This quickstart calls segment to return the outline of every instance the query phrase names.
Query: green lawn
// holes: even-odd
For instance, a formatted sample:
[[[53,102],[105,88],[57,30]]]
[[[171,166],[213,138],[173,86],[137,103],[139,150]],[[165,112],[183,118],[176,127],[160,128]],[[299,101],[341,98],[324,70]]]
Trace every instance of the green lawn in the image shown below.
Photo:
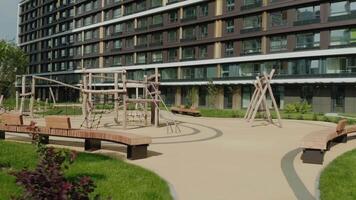
[[[83,153],[79,153],[77,158],[73,165],[70,165],[70,169],[65,173],[68,178],[73,178],[81,176],[88,176],[92,177],[97,186],[93,196],[96,194],[100,194],[103,200],[107,197],[112,197],[113,200],[120,199],[131,200],[153,200],[168,200],[172,199],[167,183],[151,171],[146,170],[142,168],[125,162],[121,160],[114,159],[103,155]],[[36,149],[33,145],[4,141],[0,141],[0,199],[8,199],[12,196],[20,193],[21,189],[14,182],[15,178],[7,173],[13,170],[19,170],[25,167],[34,168],[37,158]]]
[[[337,158],[328,165],[323,171],[320,178],[320,194],[321,200],[334,200],[338,199],[343,200],[356,200],[356,149],[343,154]]]

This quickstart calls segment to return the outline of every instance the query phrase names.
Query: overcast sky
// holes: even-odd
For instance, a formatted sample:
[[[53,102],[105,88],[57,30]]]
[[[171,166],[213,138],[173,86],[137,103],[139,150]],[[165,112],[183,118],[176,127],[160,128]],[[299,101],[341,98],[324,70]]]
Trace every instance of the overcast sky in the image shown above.
[[[16,39],[17,29],[17,13],[18,9],[17,7],[19,0],[0,0],[0,41],[1,39],[10,40],[14,40]]]

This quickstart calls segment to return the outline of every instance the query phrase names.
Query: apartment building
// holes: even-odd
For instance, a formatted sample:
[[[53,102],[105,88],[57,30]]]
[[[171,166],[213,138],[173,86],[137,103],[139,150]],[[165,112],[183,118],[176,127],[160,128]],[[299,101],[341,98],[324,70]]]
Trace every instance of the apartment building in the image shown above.
[[[85,71],[126,69],[130,79],[143,79],[143,75],[151,75],[157,67],[161,75],[161,90],[167,104],[187,104],[189,91],[195,88],[197,99],[196,106],[204,107],[209,106],[207,85],[214,84],[218,91],[214,106],[218,108],[242,109],[247,107],[253,91],[252,82],[257,75],[276,69],[276,75],[273,81],[273,88],[278,105],[282,108],[288,103],[306,101],[312,104],[314,112],[356,112],[356,1],[351,0],[219,0],[42,0],[24,0],[19,3],[19,20],[18,43],[28,54],[30,59],[29,74],[38,74],[76,85],[80,82],[79,71]],[[45,98],[50,95],[45,85],[37,88],[40,97]],[[54,88],[59,101],[63,96],[60,88]],[[70,97],[79,98],[78,94],[72,93]]]

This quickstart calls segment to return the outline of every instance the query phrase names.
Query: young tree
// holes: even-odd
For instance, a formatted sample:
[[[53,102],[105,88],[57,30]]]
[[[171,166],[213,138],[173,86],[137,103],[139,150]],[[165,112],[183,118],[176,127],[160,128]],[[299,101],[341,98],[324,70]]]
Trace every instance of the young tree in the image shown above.
[[[13,43],[11,42],[7,42],[3,40],[0,40],[0,94],[4,95],[6,97],[14,94],[14,84],[16,80],[16,75],[20,74],[24,74],[29,63],[28,58],[28,57],[24,51],[23,51]]]
[[[216,101],[218,94],[219,91],[217,86],[212,82],[214,81],[209,81],[207,85],[208,97],[208,103],[209,107],[215,107]]]

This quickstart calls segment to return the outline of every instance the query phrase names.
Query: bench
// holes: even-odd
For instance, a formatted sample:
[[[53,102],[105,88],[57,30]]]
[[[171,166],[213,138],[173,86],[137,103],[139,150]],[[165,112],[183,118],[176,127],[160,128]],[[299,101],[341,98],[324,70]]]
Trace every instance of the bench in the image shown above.
[[[35,133],[39,135],[41,143],[48,144],[49,142],[49,136],[63,137],[85,139],[84,150],[96,150],[101,148],[101,141],[107,141],[127,145],[127,158],[132,160],[135,159],[147,158],[147,148],[151,142],[151,138],[146,136],[142,136],[134,134],[128,133],[116,132],[101,130],[73,129],[71,126],[71,122],[69,117],[53,116],[45,117],[46,126],[43,127],[41,126],[36,127]],[[14,114],[4,114],[0,116],[1,123],[0,124],[0,139],[5,139],[5,132],[10,132],[31,134],[35,130],[30,130],[29,127],[23,124],[23,119],[22,115]]]
[[[173,107],[171,108],[171,112],[181,114],[195,116],[201,116],[199,109],[198,111],[195,107],[187,108],[183,107],[185,106],[181,106],[179,107]]]
[[[303,148],[303,152],[301,156],[303,163],[319,164],[323,164],[324,159],[324,155],[326,151],[330,150],[332,143],[347,143],[347,134],[356,131],[355,126],[346,127],[347,120],[343,119],[338,122],[336,128],[330,128],[323,130],[313,132],[305,136],[302,140],[300,147]]]

